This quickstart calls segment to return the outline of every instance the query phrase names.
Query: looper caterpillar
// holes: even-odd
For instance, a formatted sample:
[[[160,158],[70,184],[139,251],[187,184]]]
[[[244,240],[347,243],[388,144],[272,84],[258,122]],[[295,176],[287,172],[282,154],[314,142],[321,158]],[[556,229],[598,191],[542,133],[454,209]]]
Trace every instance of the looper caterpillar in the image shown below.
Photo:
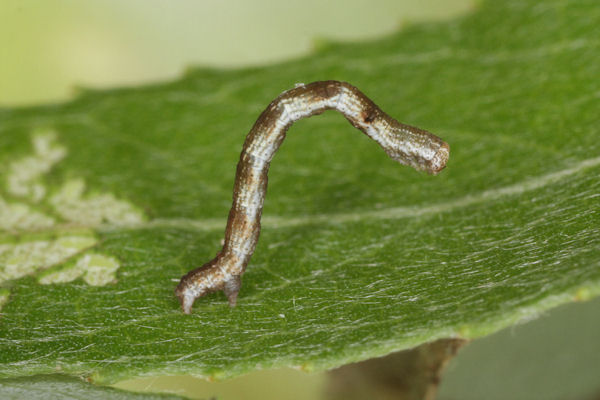
[[[393,160],[434,175],[444,168],[449,156],[449,146],[441,139],[427,131],[400,123],[386,114],[359,90],[348,83],[335,81],[320,81],[305,85],[301,84],[283,93],[270,103],[257,120],[246,138],[237,167],[233,197],[233,204],[228,217],[223,248],[214,259],[183,276],[175,291],[184,313],[190,314],[195,299],[211,292],[223,290],[231,306],[235,306],[238,293],[241,287],[241,277],[255,249],[260,234],[260,220],[267,187],[267,176],[270,162],[285,137],[286,132],[293,122],[331,109],[339,111],[352,125],[377,142]]]

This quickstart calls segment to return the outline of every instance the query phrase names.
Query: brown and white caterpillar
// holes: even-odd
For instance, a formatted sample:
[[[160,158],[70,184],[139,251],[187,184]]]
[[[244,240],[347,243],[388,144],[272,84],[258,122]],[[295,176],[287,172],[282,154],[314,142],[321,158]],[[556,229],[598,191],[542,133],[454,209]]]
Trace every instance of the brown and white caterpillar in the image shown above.
[[[267,186],[269,164],[285,137],[286,132],[293,122],[331,109],[339,111],[352,125],[377,142],[393,160],[434,175],[444,168],[449,156],[449,147],[443,140],[424,130],[403,124],[390,117],[354,86],[344,82],[332,81],[320,81],[307,84],[299,84],[294,88],[284,92],[269,104],[256,121],[246,138],[237,167],[233,197],[233,204],[228,217],[223,248],[214,259],[183,276],[175,291],[184,313],[189,314],[196,299],[208,293],[223,290],[231,306],[235,306],[243,274],[255,249],[260,233],[260,222]]]

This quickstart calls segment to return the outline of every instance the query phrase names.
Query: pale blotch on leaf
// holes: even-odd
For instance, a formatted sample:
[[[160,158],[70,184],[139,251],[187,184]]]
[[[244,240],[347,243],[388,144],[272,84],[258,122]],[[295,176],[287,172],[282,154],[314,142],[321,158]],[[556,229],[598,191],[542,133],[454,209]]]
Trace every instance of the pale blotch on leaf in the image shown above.
[[[82,277],[85,282],[92,286],[103,286],[116,280],[116,272],[120,266],[116,259],[101,254],[93,253],[89,253],[80,257],[75,263],[47,271],[39,277],[38,281],[43,284],[63,283],[70,282]]]
[[[58,143],[56,133],[49,132],[32,135],[33,154],[20,158],[8,164],[6,186],[7,194],[27,200],[25,202],[7,201],[0,197],[0,231],[17,231],[24,232],[53,228],[62,223],[81,225],[93,228],[103,224],[121,225],[134,225],[145,221],[144,213],[129,202],[117,199],[112,193],[86,193],[86,185],[83,179],[68,180],[50,196],[43,180],[44,176],[67,155],[67,149]],[[84,232],[72,233],[59,230],[57,234],[19,239],[15,238],[0,243],[0,284],[29,275],[36,274],[39,283],[46,284],[71,282],[81,277],[87,284],[94,286],[102,286],[114,281],[120,264],[116,259],[97,253],[85,253],[97,244],[98,240],[92,233]],[[39,202],[45,199],[56,213],[56,218],[36,210],[32,202]],[[10,290],[0,288],[0,307],[9,300]]]
[[[33,210],[28,205],[20,203],[9,203],[0,197],[0,230],[35,230],[47,228],[52,226],[56,223],[54,219],[39,212]]]
[[[78,278],[82,275],[82,271],[77,268],[76,264],[71,263],[67,265],[61,265],[47,270],[41,273],[38,278],[38,282],[41,284],[52,284],[72,282]]]
[[[52,132],[35,134],[32,139],[34,154],[11,162],[8,167],[7,188],[9,193],[15,196],[26,198],[35,202],[39,201],[45,196],[46,188],[40,181],[41,176],[49,172],[54,165],[64,158],[67,153],[66,148],[60,145],[56,141],[56,134]]]
[[[86,272],[83,278],[86,283],[92,286],[102,286],[108,284],[116,279],[115,273],[118,269],[120,265],[116,259],[99,254],[86,254],[76,263]]]
[[[84,250],[93,246],[97,243],[97,239],[92,236],[85,236],[69,235],[49,240],[35,240],[16,243],[8,243],[0,244],[0,284],[8,280],[17,279],[32,273],[63,263],[68,259]]]
[[[127,201],[120,200],[110,193],[91,194],[84,197],[85,187],[85,182],[81,179],[71,179],[64,183],[58,191],[50,197],[50,202],[56,211],[66,220],[83,225],[92,226],[96,226],[101,224],[122,225],[138,224],[144,221],[144,217],[143,213]]]

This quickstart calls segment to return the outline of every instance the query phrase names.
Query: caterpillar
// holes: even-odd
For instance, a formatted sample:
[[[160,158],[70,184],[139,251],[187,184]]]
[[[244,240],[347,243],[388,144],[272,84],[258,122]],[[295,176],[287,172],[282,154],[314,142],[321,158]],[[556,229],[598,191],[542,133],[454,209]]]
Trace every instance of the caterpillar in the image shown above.
[[[237,167],[233,196],[233,203],[228,217],[223,248],[213,259],[202,266],[191,271],[182,277],[175,291],[184,313],[189,314],[196,299],[209,293],[223,290],[231,307],[235,306],[241,285],[241,276],[245,271],[259,239],[261,215],[267,188],[268,172],[271,160],[283,141],[289,127],[297,120],[319,114],[327,110],[337,110],[356,128],[378,143],[391,158],[401,163],[431,174],[436,174],[444,168],[449,156],[449,146],[440,138],[422,129],[400,123],[386,114],[358,89],[348,83],[336,81],[319,81],[308,84],[297,84],[295,88],[286,91],[273,100],[261,114],[246,137]]]

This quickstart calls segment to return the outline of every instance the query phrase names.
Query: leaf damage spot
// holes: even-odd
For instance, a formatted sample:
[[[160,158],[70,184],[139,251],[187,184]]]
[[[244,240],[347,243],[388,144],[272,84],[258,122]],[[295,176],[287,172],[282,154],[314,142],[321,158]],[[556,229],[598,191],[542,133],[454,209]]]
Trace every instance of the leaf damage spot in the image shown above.
[[[85,282],[92,286],[103,286],[116,280],[116,272],[120,266],[119,262],[114,258],[97,253],[88,253],[79,258],[75,263],[50,270],[40,276],[38,280],[40,284],[68,283],[82,277]]]
[[[19,278],[48,268],[54,265],[60,264],[84,250],[93,246],[97,243],[97,239],[92,236],[63,236],[52,240],[35,240],[16,243],[0,244],[0,284],[6,281]]]
[[[7,169],[6,192],[10,200],[0,197],[0,231],[9,232],[0,242],[0,284],[29,275],[36,275],[39,284],[51,284],[71,282],[81,277],[90,286],[102,286],[115,281],[120,264],[115,258],[96,252],[88,252],[100,242],[92,231],[74,232],[71,230],[31,234],[27,232],[60,228],[62,224],[82,226],[92,229],[104,224],[119,226],[137,224],[145,221],[145,214],[132,204],[106,192],[86,192],[86,182],[80,178],[69,179],[55,190],[49,189],[42,178],[67,155],[67,148],[59,144],[56,132],[48,131],[31,136],[33,153],[10,162]],[[10,289],[0,289],[0,308],[9,301]],[[40,210],[47,210],[53,215],[48,215]]]
[[[105,256],[101,254],[87,254],[81,258],[77,264],[85,273],[83,278],[85,282],[92,286],[103,286],[116,280],[115,272],[117,271],[120,265],[115,258]]]
[[[129,225],[143,222],[145,218],[142,212],[135,207],[129,202],[117,199],[113,194],[109,193],[92,194],[84,197],[85,187],[85,183],[83,179],[72,179],[65,182],[62,186],[50,199],[50,203],[54,208],[65,220],[88,226],[96,226],[105,223],[113,225]]]
[[[11,162],[8,169],[7,186],[8,192],[12,195],[19,197],[26,198],[35,202],[39,202],[46,195],[46,188],[40,180],[43,174],[48,173],[52,167],[64,158],[67,153],[66,148],[57,143],[56,133],[50,131],[42,133],[35,134],[32,139],[34,154]]]
[[[34,210],[28,205],[20,203],[9,203],[0,197],[0,231],[5,230],[37,230],[51,227],[56,223],[55,219]]]

